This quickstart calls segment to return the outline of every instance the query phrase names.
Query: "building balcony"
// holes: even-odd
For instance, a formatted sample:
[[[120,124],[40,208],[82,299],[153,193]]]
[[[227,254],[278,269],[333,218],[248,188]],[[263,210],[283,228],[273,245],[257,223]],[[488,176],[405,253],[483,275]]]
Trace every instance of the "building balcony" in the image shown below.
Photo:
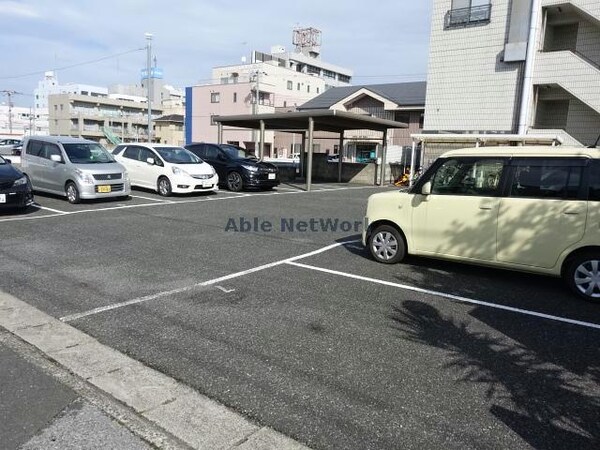
[[[491,4],[483,5],[462,8],[452,9],[447,12],[445,18],[444,27],[445,29],[454,28],[458,28],[489,23],[491,18]]]

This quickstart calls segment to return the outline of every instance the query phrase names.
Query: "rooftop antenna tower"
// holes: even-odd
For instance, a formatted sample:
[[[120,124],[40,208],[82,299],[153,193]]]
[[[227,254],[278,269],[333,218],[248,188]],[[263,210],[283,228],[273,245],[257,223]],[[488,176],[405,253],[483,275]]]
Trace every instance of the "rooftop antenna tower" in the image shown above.
[[[320,30],[311,27],[307,28],[302,28],[298,27],[293,30],[293,40],[292,42],[297,52],[315,58],[320,58],[321,36],[322,32]]]

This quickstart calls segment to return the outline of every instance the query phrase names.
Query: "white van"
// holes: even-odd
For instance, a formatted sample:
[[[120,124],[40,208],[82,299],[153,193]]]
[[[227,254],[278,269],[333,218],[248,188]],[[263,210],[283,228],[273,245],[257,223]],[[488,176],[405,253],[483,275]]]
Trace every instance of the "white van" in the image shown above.
[[[21,169],[30,180],[34,190],[65,196],[70,203],[78,203],[83,199],[95,199],[111,197],[128,197],[130,193],[130,186],[128,174],[124,167],[115,160],[112,155],[97,142],[78,138],[59,136],[29,136],[24,139],[21,160]]]
[[[600,302],[600,149],[552,147],[494,147],[451,151],[441,156],[411,189],[374,194],[369,198],[362,241],[377,261],[385,263],[398,263],[408,254],[440,258],[482,265],[563,277],[572,290],[582,298]]]

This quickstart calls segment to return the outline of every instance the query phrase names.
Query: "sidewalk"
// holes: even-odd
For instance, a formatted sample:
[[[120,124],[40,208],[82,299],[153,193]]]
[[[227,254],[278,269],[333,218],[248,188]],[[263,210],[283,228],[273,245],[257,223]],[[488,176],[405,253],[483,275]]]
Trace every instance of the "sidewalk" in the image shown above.
[[[100,343],[92,337],[0,290],[0,443],[9,442],[12,449],[24,444],[24,449],[94,449],[98,448],[133,449],[160,448],[167,450],[180,448],[248,450],[309,450],[306,446],[270,428],[256,423],[174,379]],[[127,430],[153,444],[151,448]]]
[[[21,448],[25,450],[42,449],[88,449],[125,448],[135,450],[144,450],[152,448],[124,427],[82,398],[72,389],[57,380],[0,341],[0,441],[3,449],[8,450]]]

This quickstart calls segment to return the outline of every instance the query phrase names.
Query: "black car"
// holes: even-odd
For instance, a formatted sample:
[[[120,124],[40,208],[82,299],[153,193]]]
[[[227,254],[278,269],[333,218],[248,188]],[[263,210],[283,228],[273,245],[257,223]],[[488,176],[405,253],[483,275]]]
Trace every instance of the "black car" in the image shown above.
[[[34,203],[31,182],[20,170],[15,167],[7,160],[0,156],[0,208],[20,208],[25,209]]]
[[[219,176],[219,183],[226,186],[230,191],[240,191],[245,188],[251,188],[270,189],[280,184],[278,168],[275,165],[261,161],[241,147],[229,144],[197,143],[192,143],[184,147],[213,166]]]

